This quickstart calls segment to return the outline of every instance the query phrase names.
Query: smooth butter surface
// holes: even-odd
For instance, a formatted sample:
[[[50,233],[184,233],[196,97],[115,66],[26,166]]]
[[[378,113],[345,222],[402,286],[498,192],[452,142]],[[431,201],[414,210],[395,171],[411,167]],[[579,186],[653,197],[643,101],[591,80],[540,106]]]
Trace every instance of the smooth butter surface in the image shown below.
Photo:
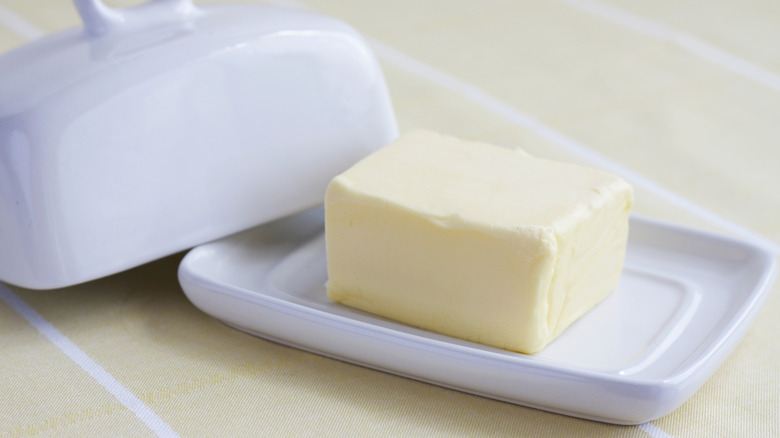
[[[415,131],[363,160],[330,182],[325,198],[328,265],[328,296],[334,301],[425,329],[505,349],[528,353],[537,352],[615,289],[622,267],[628,231],[628,215],[632,200],[632,188],[623,180],[606,172],[531,157],[525,153],[479,143],[466,142],[425,131]]]

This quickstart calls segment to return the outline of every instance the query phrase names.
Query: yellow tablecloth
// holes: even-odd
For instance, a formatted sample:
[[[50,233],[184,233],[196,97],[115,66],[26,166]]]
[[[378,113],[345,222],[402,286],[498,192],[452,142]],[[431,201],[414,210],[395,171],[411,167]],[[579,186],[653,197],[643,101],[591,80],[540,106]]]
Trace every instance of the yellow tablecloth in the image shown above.
[[[307,8],[348,21],[370,41],[384,68],[401,129],[426,128],[461,137],[526,149],[535,155],[602,167],[625,176],[636,186],[636,213],[758,242],[780,256],[780,3],[770,0],[680,1],[663,0],[393,1],[306,0],[277,2],[283,6]],[[728,360],[687,403],[670,415],[640,426],[615,426],[567,417],[483,398],[336,361],[249,336],[229,328],[196,309],[185,297],[175,277],[180,254],[110,277],[62,290],[32,291],[5,286],[0,306],[0,434],[10,436],[646,436],[658,437],[780,436],[780,328],[774,315],[780,313],[780,293],[776,284],[757,320]],[[80,23],[74,7],[66,0],[0,0],[0,53],[48,34]],[[122,389],[130,398],[113,396],[106,386]]]

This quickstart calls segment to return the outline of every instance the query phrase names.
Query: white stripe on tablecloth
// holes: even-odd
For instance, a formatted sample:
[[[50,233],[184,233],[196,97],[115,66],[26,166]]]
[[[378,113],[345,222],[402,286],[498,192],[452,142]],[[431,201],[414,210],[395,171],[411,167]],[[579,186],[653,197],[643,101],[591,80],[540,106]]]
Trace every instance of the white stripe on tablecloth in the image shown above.
[[[653,438],[672,438],[672,436],[666,433],[666,432],[649,422],[648,422],[636,426],[636,427],[650,435]]]
[[[14,12],[1,5],[0,6],[0,24],[17,34],[29,40],[36,39],[44,35],[44,32],[42,31],[22,17]]]
[[[495,98],[473,85],[421,62],[380,42],[372,41],[371,45],[376,53],[381,59],[437,85],[460,94],[473,102],[513,123],[531,131],[561,148],[582,158],[602,169],[610,171],[653,193],[674,205],[687,211],[722,228],[764,247],[780,256],[780,245],[693,202],[673,191],[631,169],[592,150],[585,145],[567,136],[542,122]]]
[[[39,314],[17,295],[0,282],[0,298],[22,316],[43,335],[115,397],[121,403],[130,410],[155,433],[160,437],[179,437],[176,433],[157,415],[110,374],[93,360],[76,345]]]
[[[780,75],[774,73],[691,35],[616,7],[597,0],[557,0],[563,3],[580,10],[647,36],[671,43],[695,55],[732,72],[780,92]]]

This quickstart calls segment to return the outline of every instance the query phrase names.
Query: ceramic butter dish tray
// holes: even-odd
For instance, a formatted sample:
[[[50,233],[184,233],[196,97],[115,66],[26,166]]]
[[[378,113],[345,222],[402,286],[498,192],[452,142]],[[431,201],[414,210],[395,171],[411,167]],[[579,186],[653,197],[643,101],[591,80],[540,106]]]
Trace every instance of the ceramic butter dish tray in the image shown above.
[[[357,33],[337,20],[302,12],[258,6],[196,6],[189,0],[158,0],[127,9],[111,9],[96,0],[75,0],[84,27],[59,33],[0,56],[0,280],[25,287],[44,289],[71,285],[121,271],[166,255],[320,204],[328,181],[356,161],[397,137],[397,129],[382,73],[372,53]]]
[[[588,419],[617,424],[639,424],[662,417],[677,409],[701,387],[743,337],[769,294],[776,275],[775,256],[770,252],[753,244],[636,216],[632,216],[625,265],[617,289],[604,301],[576,322],[542,351],[528,356],[426,331],[329,301],[326,294],[327,264],[323,228],[323,209],[316,208],[196,247],[185,256],[179,268],[179,280],[188,298],[205,312],[234,327],[260,337],[363,366],[507,402]]]

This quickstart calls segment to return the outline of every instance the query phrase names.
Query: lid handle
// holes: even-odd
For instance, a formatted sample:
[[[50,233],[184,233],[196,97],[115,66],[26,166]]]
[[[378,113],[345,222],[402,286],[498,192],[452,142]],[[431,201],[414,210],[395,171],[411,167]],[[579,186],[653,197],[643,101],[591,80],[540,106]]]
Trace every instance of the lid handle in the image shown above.
[[[100,0],[73,0],[75,6],[81,18],[87,32],[92,35],[101,35],[119,27],[126,23],[130,17],[143,16],[143,7],[136,8],[132,11],[113,8],[107,6]],[[153,8],[146,8],[157,17],[162,13],[178,17],[185,15],[194,9],[193,0],[151,0],[143,6],[156,6]]]

